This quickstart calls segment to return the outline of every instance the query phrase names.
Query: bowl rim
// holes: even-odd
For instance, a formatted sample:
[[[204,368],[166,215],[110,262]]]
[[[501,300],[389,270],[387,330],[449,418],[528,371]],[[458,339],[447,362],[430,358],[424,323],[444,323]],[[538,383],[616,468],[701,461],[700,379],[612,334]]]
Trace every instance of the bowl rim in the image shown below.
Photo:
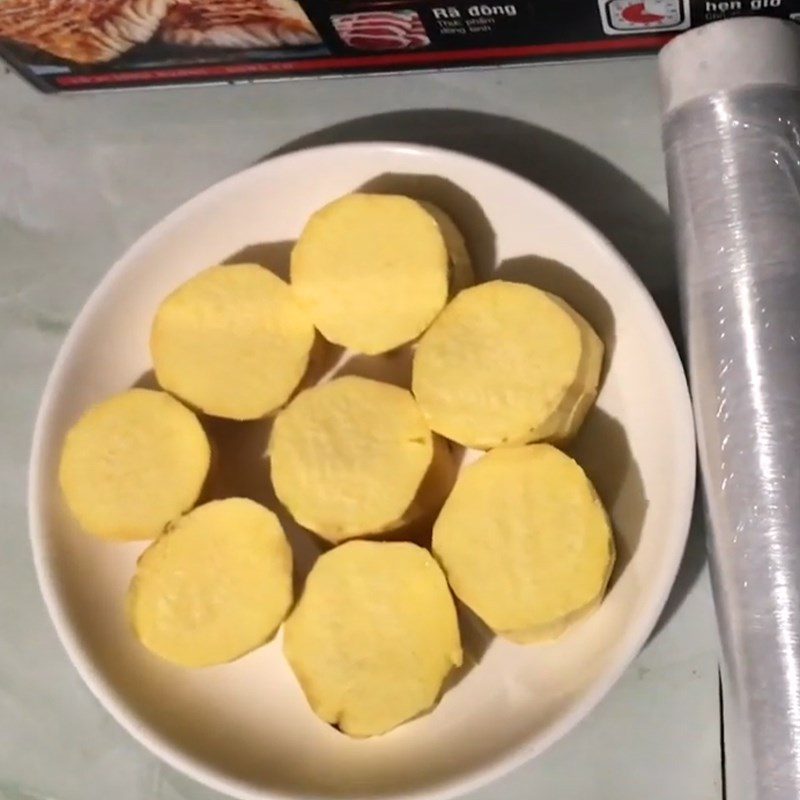
[[[385,141],[357,141],[304,148],[276,155],[220,180],[179,205],[133,242],[100,279],[75,317],[51,367],[36,415],[28,473],[28,524],[37,582],[50,618],[67,656],[92,694],[123,729],[151,753],[186,776],[217,791],[242,800],[326,800],[329,796],[306,792],[267,789],[247,780],[233,777],[186,753],[136,717],[116,690],[111,687],[81,645],[56,588],[55,567],[48,551],[46,529],[42,512],[48,487],[43,477],[42,460],[54,398],[63,373],[93,309],[101,305],[108,290],[129,264],[177,221],[189,215],[213,195],[277,163],[286,164],[315,156],[355,156],[364,149],[411,153],[415,156],[453,159],[498,173],[506,180],[523,183],[584,228],[598,249],[607,252],[627,273],[631,288],[645,305],[671,356],[662,368],[671,373],[673,418],[682,443],[681,462],[672,466],[678,477],[678,522],[670,535],[676,540],[661,574],[661,582],[649,591],[650,602],[634,620],[617,646],[617,654],[612,663],[567,712],[543,733],[532,733],[487,764],[409,791],[359,795],[360,800],[444,800],[479,789],[541,754],[578,725],[611,690],[644,646],[658,622],[679,571],[690,529],[694,504],[696,476],[696,442],[693,415],[686,374],[672,336],[654,300],[633,268],[604,235],[579,213],[549,191],[517,173],[486,160],[459,151],[413,143]]]

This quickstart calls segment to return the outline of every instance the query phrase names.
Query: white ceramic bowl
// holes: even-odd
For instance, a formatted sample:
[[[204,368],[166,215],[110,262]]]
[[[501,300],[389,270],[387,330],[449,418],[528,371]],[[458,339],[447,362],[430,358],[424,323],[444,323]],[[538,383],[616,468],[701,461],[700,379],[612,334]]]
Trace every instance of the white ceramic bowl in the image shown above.
[[[40,586],[62,643],[86,683],[107,709],[134,737],[170,764],[207,785],[241,798],[442,798],[471,790],[543,751],[585,717],[619,677],[653,630],[675,577],[689,527],[695,476],[693,425],[684,375],[668,331],[649,295],[621,256],[581,218],[543,190],[500,168],[455,153],[413,146],[371,143],[318,148],[272,159],[218,184],[178,209],[138,241],[106,276],[87,303],[65,341],[48,382],[37,421],[30,472],[30,527]],[[522,647],[491,637],[469,620],[464,634],[472,657],[434,711],[382,737],[364,741],[349,740],[313,716],[281,653],[280,638],[233,664],[188,672],[155,659],[136,642],[126,623],[122,599],[142,544],[111,545],[81,533],[64,509],[57,483],[57,465],[64,432],[90,404],[131,385],[149,370],[148,334],[155,307],[170,290],[205,266],[238,257],[265,258],[284,269],[289,246],[312,211],[334,198],[363,186],[414,193],[438,202],[464,229],[484,279],[494,271],[559,292],[594,324],[609,347],[607,371],[598,403],[574,448],[609,508],[618,537],[620,560],[609,594],[598,611],[551,645]],[[232,472],[230,490],[260,495],[267,473],[248,474],[247,465],[259,467],[263,445],[258,427],[233,428],[220,423],[230,457],[243,460]],[[314,546],[293,531],[301,562],[308,562]]]

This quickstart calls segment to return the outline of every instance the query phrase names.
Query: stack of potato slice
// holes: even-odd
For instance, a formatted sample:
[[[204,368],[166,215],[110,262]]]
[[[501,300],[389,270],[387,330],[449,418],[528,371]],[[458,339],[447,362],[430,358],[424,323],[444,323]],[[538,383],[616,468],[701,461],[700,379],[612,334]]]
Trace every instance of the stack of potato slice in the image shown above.
[[[107,540],[154,539],[140,559],[128,593],[128,613],[137,638],[154,654],[183,667],[201,667],[230,662],[271,639],[286,618],[283,650],[310,705],[320,718],[355,737],[381,734],[435,706],[449,673],[463,661],[454,594],[500,636],[522,643],[554,638],[601,602],[614,561],[614,542],[607,515],[583,469],[557,447],[575,435],[597,395],[604,346],[592,327],[561,298],[524,284],[496,280],[475,286],[465,241],[453,221],[440,209],[404,196],[351,194],[314,213],[293,250],[289,284],[261,265],[212,266],[177,288],[158,308],[151,331],[151,353],[160,391],[130,389],[89,409],[66,435],[59,474],[66,504],[86,532]],[[276,513],[244,497],[201,503],[212,455],[200,414],[241,421],[274,415],[268,453],[274,494],[296,522],[331,548],[316,561],[296,602],[292,593],[292,550]],[[347,372],[308,386],[313,351],[326,341],[368,359],[408,346],[414,351],[411,385],[398,386]],[[410,525],[433,518],[431,550],[407,541]],[[488,451],[449,482],[457,467],[457,446]]]

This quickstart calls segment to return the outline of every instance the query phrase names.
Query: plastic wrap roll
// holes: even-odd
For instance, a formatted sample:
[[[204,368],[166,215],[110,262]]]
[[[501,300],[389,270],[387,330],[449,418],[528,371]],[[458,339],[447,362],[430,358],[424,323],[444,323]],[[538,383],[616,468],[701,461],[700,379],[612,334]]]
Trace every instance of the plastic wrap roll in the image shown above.
[[[681,271],[682,297],[710,529],[710,552],[716,604],[724,653],[728,697],[733,704],[739,753],[734,764],[736,796],[754,800],[797,800],[800,796],[800,26],[769,19],[738,19],[717,23],[680,36],[663,51],[660,63],[665,111],[664,137],[671,206]]]

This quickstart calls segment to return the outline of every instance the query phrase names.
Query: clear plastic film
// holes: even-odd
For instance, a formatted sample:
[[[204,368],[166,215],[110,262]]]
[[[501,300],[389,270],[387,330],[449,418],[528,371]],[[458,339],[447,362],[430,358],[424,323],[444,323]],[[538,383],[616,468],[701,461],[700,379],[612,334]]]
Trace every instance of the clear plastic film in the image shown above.
[[[735,706],[737,762],[728,773],[736,775],[735,797],[750,800],[795,800],[800,797],[800,68],[800,28],[772,20],[733,20],[685,35],[668,47],[660,60],[665,101],[664,138],[671,206],[681,271],[682,299],[710,531],[710,552],[716,604],[724,652],[728,698]]]

